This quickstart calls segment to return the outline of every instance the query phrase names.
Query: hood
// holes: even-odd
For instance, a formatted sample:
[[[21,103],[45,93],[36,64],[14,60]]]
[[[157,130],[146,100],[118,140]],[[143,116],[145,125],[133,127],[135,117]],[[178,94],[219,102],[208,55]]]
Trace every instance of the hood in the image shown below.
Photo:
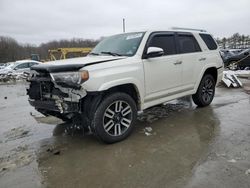
[[[84,57],[68,59],[53,61],[37,65],[32,66],[30,70],[34,70],[38,72],[50,73],[53,72],[59,72],[76,71],[86,66],[102,63],[118,60],[123,59],[128,57],[121,56],[123,57],[111,56],[87,56],[85,57]]]

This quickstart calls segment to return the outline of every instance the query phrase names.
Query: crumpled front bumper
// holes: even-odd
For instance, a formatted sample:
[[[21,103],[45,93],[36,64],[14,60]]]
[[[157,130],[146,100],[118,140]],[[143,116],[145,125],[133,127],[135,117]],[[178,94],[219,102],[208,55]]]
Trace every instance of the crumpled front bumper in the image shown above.
[[[45,101],[39,100],[29,99],[29,103],[39,111],[52,111],[62,113],[73,113],[80,112],[81,110],[81,108],[80,103],[64,101],[60,102],[58,102],[54,100],[49,100]]]
[[[30,86],[27,90],[27,94],[29,95],[29,102],[35,109],[39,111],[43,111],[44,113],[49,112],[59,112],[60,114],[77,113],[75,112],[80,113],[81,111],[81,102],[82,98],[86,96],[87,92],[81,87],[78,89],[69,88],[61,86],[51,80],[50,76],[47,75],[46,77],[35,77],[31,78],[30,82]]]

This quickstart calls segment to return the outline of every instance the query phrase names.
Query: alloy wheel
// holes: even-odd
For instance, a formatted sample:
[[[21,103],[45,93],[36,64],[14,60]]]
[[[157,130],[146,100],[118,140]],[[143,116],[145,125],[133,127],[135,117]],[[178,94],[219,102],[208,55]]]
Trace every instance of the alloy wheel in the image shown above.
[[[229,64],[228,68],[231,70],[237,70],[238,68],[238,66],[236,62],[233,62]]]
[[[205,103],[206,101],[206,103],[211,102],[209,101],[213,98],[214,92],[214,88],[213,83],[211,79],[207,78],[204,83],[204,84],[202,88],[202,97]]]
[[[133,116],[132,115],[132,110],[130,105],[126,102],[121,100],[117,100],[107,107],[107,108],[104,113],[103,120],[103,125],[104,129],[109,135],[114,136],[120,136],[126,132],[130,126],[132,121]]]

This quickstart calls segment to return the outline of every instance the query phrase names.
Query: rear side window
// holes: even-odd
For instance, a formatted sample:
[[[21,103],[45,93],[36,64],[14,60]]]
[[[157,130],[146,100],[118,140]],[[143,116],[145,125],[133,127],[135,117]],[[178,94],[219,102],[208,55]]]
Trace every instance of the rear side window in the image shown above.
[[[213,50],[217,49],[217,45],[211,35],[207,34],[199,34],[200,36],[203,40],[207,46],[209,50]]]
[[[179,47],[180,53],[187,53],[200,52],[201,50],[198,43],[194,37],[195,36],[189,35],[185,35],[179,34],[178,37],[178,42],[177,40]]]
[[[30,62],[29,64],[29,68],[30,67],[34,65],[36,65],[38,64],[34,62]]]
[[[164,51],[164,55],[169,55],[176,54],[176,48],[174,35],[156,35],[152,37],[149,43],[149,46],[147,47],[158,47],[163,49]]]

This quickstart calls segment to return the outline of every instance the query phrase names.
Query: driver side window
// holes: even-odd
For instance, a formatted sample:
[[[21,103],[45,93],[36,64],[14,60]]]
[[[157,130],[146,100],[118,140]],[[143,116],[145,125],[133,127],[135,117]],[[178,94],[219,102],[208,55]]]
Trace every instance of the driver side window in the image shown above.
[[[158,34],[160,35],[156,35],[152,37],[149,43],[149,46],[147,47],[158,47],[163,49],[164,53],[164,55],[172,55],[177,53],[176,50],[175,39],[174,35],[170,34]]]

